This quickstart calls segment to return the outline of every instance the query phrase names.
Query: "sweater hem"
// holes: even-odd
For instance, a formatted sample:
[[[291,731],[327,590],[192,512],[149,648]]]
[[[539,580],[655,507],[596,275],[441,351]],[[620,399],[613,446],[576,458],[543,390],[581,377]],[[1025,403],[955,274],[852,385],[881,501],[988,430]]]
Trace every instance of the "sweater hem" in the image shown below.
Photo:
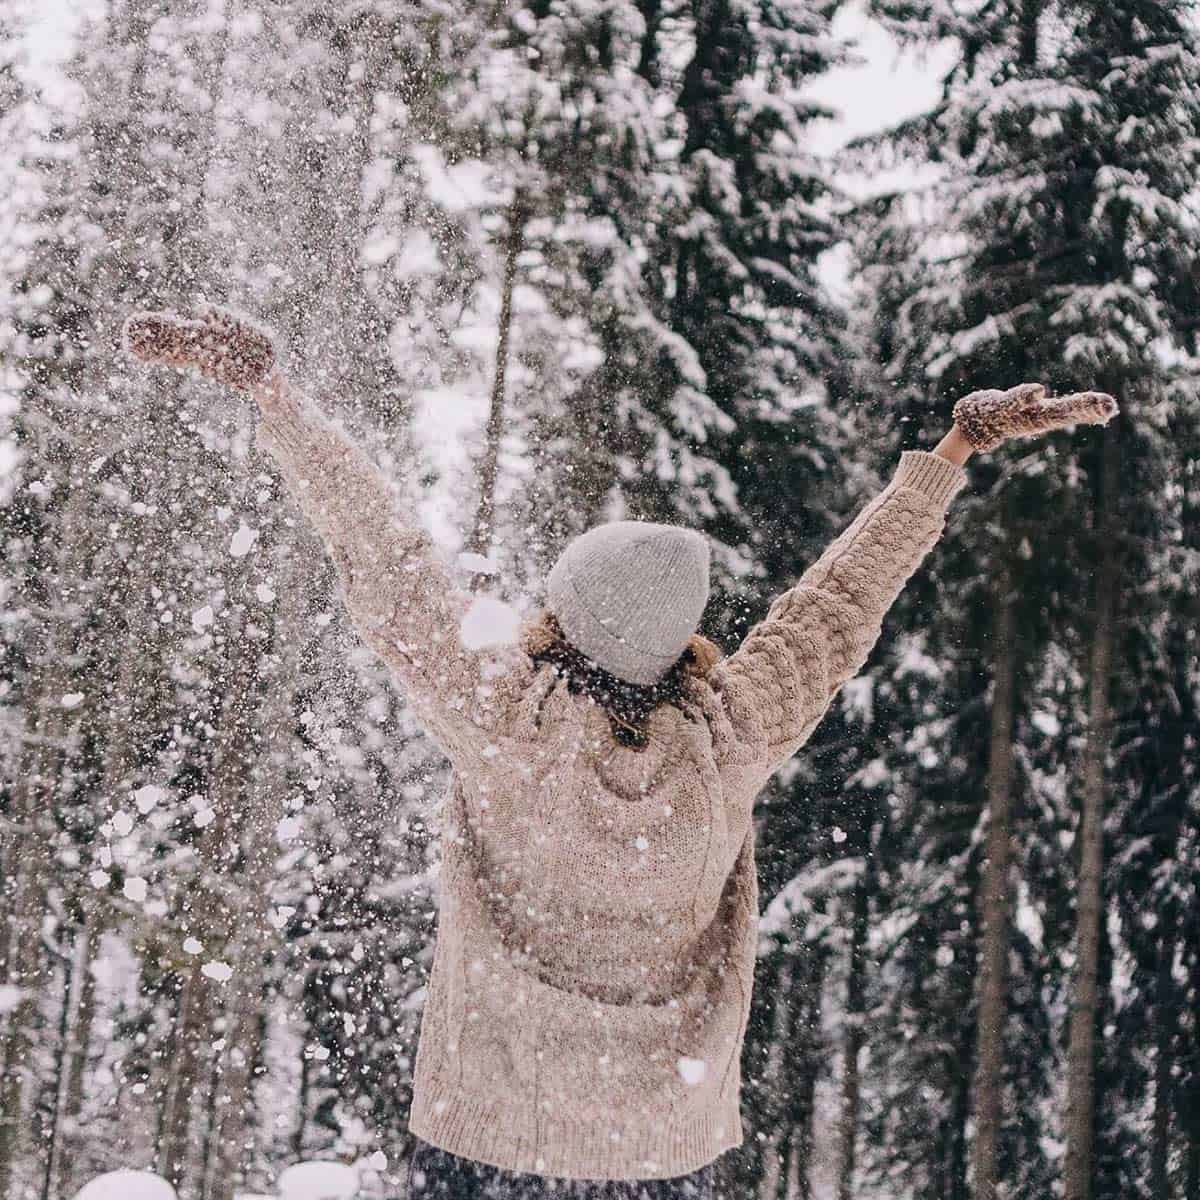
[[[436,1099],[426,1099],[418,1092],[410,1112],[409,1131],[420,1139],[447,1152],[507,1171],[574,1180],[618,1180],[669,1179],[701,1169],[727,1150],[742,1145],[743,1131],[737,1099],[723,1101],[718,1108],[684,1120],[668,1118],[661,1123],[651,1116],[610,1129],[595,1121],[583,1122],[545,1112],[525,1115],[510,1108],[484,1104],[462,1093],[444,1092]]]

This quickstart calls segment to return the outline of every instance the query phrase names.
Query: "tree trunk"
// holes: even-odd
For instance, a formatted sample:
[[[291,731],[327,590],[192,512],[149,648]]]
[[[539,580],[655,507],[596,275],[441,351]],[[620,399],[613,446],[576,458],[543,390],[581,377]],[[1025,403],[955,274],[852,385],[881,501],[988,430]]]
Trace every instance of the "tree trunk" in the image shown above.
[[[95,978],[92,969],[101,933],[101,919],[94,910],[89,913],[79,934],[80,944],[77,959],[77,996],[76,1009],[69,1036],[67,1089],[64,1112],[65,1126],[60,1142],[60,1157],[55,1182],[61,1194],[72,1195],[82,1181],[75,1179],[80,1146],[80,1125],[84,1096],[84,1084],[96,1007]]]
[[[1096,582],[1093,641],[1091,646],[1089,725],[1084,757],[1076,931],[1076,965],[1067,1059],[1068,1102],[1064,1200],[1089,1200],[1093,1170],[1096,1028],[1099,1005],[1098,973],[1103,889],[1103,827],[1105,816],[1105,760],[1111,737],[1112,718],[1109,700],[1115,633],[1115,607],[1118,570],[1115,534],[1119,454],[1117,421],[1104,428],[1096,531],[1099,537],[1100,559]]]
[[[72,996],[73,1012],[64,1049],[65,1077],[60,1134],[55,1143],[49,1196],[74,1192],[76,1160],[80,1146],[80,1116],[83,1108],[85,1075],[95,1013],[95,980],[91,969],[108,913],[106,898],[88,889],[74,903],[80,913],[72,971]],[[134,567],[124,590],[130,599],[127,623],[114,640],[120,644],[139,646],[139,654],[120,653],[116,654],[114,696],[121,697],[143,696],[152,692],[152,677],[161,670],[161,645],[157,636],[159,624],[145,609],[144,600],[150,589],[144,568],[139,564]],[[98,791],[101,797],[114,797],[129,785],[136,763],[138,744],[148,733],[134,708],[112,707],[105,723],[105,766]]]
[[[998,579],[995,612],[993,682],[987,787],[988,832],[980,906],[981,917],[976,1067],[973,1084],[975,1131],[973,1154],[974,1194],[977,1200],[996,1200],[998,1181],[998,1152],[1003,1113],[1004,1036],[1007,1008],[1010,902],[1009,877],[1011,858],[1011,812],[1013,781],[1013,737],[1016,661],[1015,628],[1015,596],[1009,576],[1003,571]]]
[[[1172,905],[1167,905],[1161,916],[1154,1006],[1155,1041],[1154,1088],[1150,1154],[1150,1200],[1170,1200],[1169,1161],[1173,1106],[1175,1090],[1172,1083],[1176,1030],[1177,1007],[1174,1001],[1174,982],[1172,978],[1172,966],[1176,950],[1175,927],[1175,913]]]
[[[1187,1082],[1183,1091],[1184,1102],[1180,1107],[1180,1122],[1184,1139],[1181,1200],[1200,1200],[1200,1019],[1192,1016],[1187,1053],[1189,1070]],[[1190,975],[1190,990],[1193,997],[1200,996],[1200,954],[1193,957]]]
[[[823,993],[828,958],[826,946],[811,946],[793,968],[789,990],[784,1001],[787,1009],[786,1039],[780,1085],[783,1091],[783,1127],[786,1131],[785,1154],[782,1161],[783,1172],[778,1200],[810,1200],[812,1171],[814,1163],[814,1122],[816,1114],[816,1085],[820,1070],[820,1057],[823,1051]],[[797,1190],[791,1191],[791,1180],[796,1180]]]
[[[789,1006],[791,997],[793,974],[793,959],[788,956],[780,959],[779,969],[775,976],[775,1003],[772,1018],[772,1032],[763,1073],[762,1087],[770,1098],[771,1108],[777,1113],[777,1124],[763,1147],[759,1195],[765,1200],[777,1200],[783,1175],[780,1148],[785,1132],[782,1126],[781,1107],[778,1103],[778,1090],[783,1084],[784,1044],[790,1032],[792,1014]]]
[[[95,920],[90,914],[75,932],[70,959],[65,965],[65,984],[57,1059],[55,1108],[51,1135],[48,1140],[43,1187],[43,1200],[51,1200],[69,1190],[72,1154],[77,1142],[77,1122],[82,1100],[83,1062],[90,1039],[90,1029],[94,1006],[94,981],[91,970],[95,939]]]
[[[53,812],[65,741],[65,712],[58,698],[70,688],[67,664],[70,633],[66,620],[56,623],[48,633],[40,663],[41,677],[30,697],[31,727],[26,733],[19,777],[13,790],[9,818],[14,829],[5,859],[6,874],[1,881],[6,912],[0,943],[0,980],[18,989],[18,1001],[4,1019],[0,1041],[0,1199],[12,1195],[14,1172],[27,1138],[26,1103],[34,1030],[38,1016],[38,995],[46,965],[41,933],[51,861],[50,834],[47,824]],[[77,552],[81,543],[75,537],[72,506],[63,525],[62,534],[68,553]]]
[[[466,546],[470,552],[486,556],[491,548],[495,513],[495,492],[498,469],[499,445],[503,434],[505,385],[512,316],[512,295],[517,266],[517,259],[522,249],[524,228],[524,201],[518,191],[509,208],[499,323],[496,364],[485,436],[485,444],[479,467],[479,495],[472,530]],[[473,582],[473,590],[479,586],[484,576],[477,575]]]
[[[844,1062],[838,1136],[839,1142],[837,1200],[852,1200],[855,1170],[861,1086],[859,1060],[865,1040],[865,991],[866,945],[869,921],[870,897],[873,886],[872,857],[868,845],[865,855],[866,870],[855,892],[852,936],[848,967],[845,1031],[843,1052]]]
[[[223,701],[216,752],[209,773],[209,798],[216,815],[201,838],[198,871],[188,907],[196,920],[191,932],[204,945],[204,956],[236,959],[237,931],[242,921],[257,922],[262,893],[255,883],[256,861],[262,854],[252,834],[246,847],[239,840],[244,825],[258,825],[243,809],[251,806],[250,764],[256,756],[255,737],[260,715],[259,678],[262,649],[243,629],[232,645],[231,673]],[[158,1155],[159,1171],[177,1188],[203,1157],[196,1142],[192,1114],[204,1099],[206,1088],[200,1045],[207,1042],[218,1007],[212,983],[201,975],[199,955],[183,978],[171,1040],[170,1069],[164,1102]],[[259,977],[259,964],[230,963],[241,976],[234,989],[252,986],[249,976]],[[240,910],[242,869],[249,871],[245,893],[252,898],[253,914]]]
[[[66,1050],[72,1013],[72,997],[74,976],[73,955],[63,955],[63,983],[53,1071],[54,1095],[48,1128],[43,1135],[45,1160],[42,1178],[41,1200],[50,1200],[58,1158],[58,1147],[62,1129],[67,1074],[66,1063]]]
[[[259,714],[264,728],[274,733],[275,749],[259,745],[260,770],[241,770],[246,777],[241,795],[229,799],[241,812],[237,838],[241,859],[240,890],[247,904],[237,915],[238,929],[230,944],[230,958],[236,973],[224,991],[224,1046],[214,1100],[214,1137],[206,1162],[206,1180],[201,1200],[231,1200],[235,1190],[244,1184],[248,1144],[255,1129],[253,1083],[261,1054],[265,965],[274,935],[267,918],[275,815],[282,810],[287,788],[286,760],[291,734],[289,711],[295,688],[294,669],[285,686],[283,671],[273,678],[268,701]],[[248,760],[253,750],[247,745],[243,759]],[[290,594],[298,597],[302,590],[297,586]]]
[[[181,980],[171,1041],[167,1081],[162,1100],[156,1170],[176,1188],[185,1179],[189,1166],[189,1150],[191,1146],[192,1106],[198,1093],[197,1078],[201,1066],[199,1048],[206,1031],[210,1028],[206,983],[200,972],[200,961],[195,961]]]
[[[40,932],[45,866],[40,848],[32,845],[37,837],[24,838],[28,852],[22,856],[17,872],[7,919],[13,944],[3,965],[5,982],[18,989],[18,1001],[7,1015],[0,1047],[0,1198],[12,1194],[14,1173],[25,1139],[27,1079],[30,1073],[28,1058],[34,1042],[33,1027],[37,1013],[37,988],[41,986],[43,968]],[[17,810],[29,820],[35,820],[22,804]]]
[[[298,1162],[304,1158],[304,1150],[309,1102],[310,1076],[309,1057],[302,1039],[300,1046],[300,1081],[297,1100],[297,1120],[291,1139],[292,1157]]]

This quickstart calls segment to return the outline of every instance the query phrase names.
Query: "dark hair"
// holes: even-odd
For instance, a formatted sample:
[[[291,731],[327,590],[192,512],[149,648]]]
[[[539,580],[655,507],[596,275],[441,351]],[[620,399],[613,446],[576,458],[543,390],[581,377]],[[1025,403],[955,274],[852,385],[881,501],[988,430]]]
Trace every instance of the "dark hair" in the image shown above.
[[[525,627],[524,645],[535,665],[550,664],[566,682],[571,693],[586,695],[604,709],[610,720],[614,738],[619,744],[641,750],[648,744],[647,723],[654,710],[664,703],[681,707],[686,700],[689,681],[706,676],[721,658],[720,651],[712,642],[698,634],[693,635],[683,653],[659,681],[651,685],[638,685],[623,680],[604,670],[568,642],[556,618],[547,610],[543,610]]]

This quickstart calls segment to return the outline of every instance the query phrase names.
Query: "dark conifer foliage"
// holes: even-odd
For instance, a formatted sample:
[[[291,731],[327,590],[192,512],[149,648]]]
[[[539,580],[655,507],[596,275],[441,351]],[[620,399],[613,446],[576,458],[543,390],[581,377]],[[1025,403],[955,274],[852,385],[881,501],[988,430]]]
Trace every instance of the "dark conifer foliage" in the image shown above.
[[[1107,913],[1125,903],[1114,866],[1125,854],[1110,832],[1132,799],[1153,785],[1124,775],[1125,740],[1168,747],[1178,716],[1172,703],[1126,708],[1160,666],[1162,653],[1140,634],[1151,611],[1178,612],[1158,563],[1179,538],[1178,517],[1161,500],[1189,470],[1193,447],[1175,430],[1190,428],[1195,396],[1185,362],[1194,345],[1195,243],[1190,234],[1196,166],[1195,28],[1180,5],[1047,5],[991,6],[970,17],[954,6],[878,5],[878,12],[911,37],[955,37],[961,50],[938,110],[899,131],[891,151],[920,149],[938,178],[918,200],[899,194],[879,200],[863,226],[866,271],[886,283],[876,322],[886,370],[922,404],[1000,378],[1041,379],[1063,392],[1090,380],[1122,397],[1124,416],[1104,436],[997,458],[977,469],[987,514],[974,502],[952,556],[959,595],[975,595],[982,642],[970,641],[971,622],[950,626],[978,667],[992,658],[990,691],[979,700],[997,711],[996,579],[1015,582],[1016,629],[1014,856],[1007,1001],[999,1180],[1019,1191],[1064,1169],[1068,1196],[1129,1194],[1152,1176],[1143,1139],[1129,1137],[1134,1111],[1153,1112],[1152,1088],[1137,1085],[1134,1061],[1154,1062],[1161,1053],[1147,1024],[1114,1057],[1128,947]],[[1072,1076],[1065,1161],[1041,1160],[1048,1115],[1029,1112],[1039,1094],[1050,1104],[1058,1070]],[[983,744],[985,732],[969,728],[958,685],[957,719],[946,731],[955,746]],[[1022,902],[1037,912],[1038,955],[1030,962],[1022,949]],[[1101,918],[1082,920],[1070,907],[1090,880]],[[1097,1039],[1086,1047],[1077,1013],[1089,992]],[[979,775],[958,794],[986,815],[984,781]],[[941,1150],[919,1134],[909,1159],[941,1160]],[[1166,1108],[1159,1108],[1159,1162],[1169,1158]],[[953,875],[974,894],[969,862],[952,859]],[[1090,744],[1071,737],[1081,722],[1094,730]],[[1099,831],[1106,809],[1112,813],[1102,856]],[[967,1186],[966,1155],[959,1160],[958,1193]],[[966,979],[962,999],[979,994],[975,980]],[[968,920],[969,939],[980,946],[978,925]],[[1048,561],[1047,540],[1063,548]]]

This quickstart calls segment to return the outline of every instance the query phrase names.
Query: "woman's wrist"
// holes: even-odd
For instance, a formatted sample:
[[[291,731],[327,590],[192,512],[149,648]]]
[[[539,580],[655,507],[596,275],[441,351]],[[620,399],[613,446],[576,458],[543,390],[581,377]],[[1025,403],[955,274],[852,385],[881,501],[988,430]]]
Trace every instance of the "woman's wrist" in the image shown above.
[[[934,449],[932,452],[959,466],[963,466],[975,450],[959,429],[955,423]]]

